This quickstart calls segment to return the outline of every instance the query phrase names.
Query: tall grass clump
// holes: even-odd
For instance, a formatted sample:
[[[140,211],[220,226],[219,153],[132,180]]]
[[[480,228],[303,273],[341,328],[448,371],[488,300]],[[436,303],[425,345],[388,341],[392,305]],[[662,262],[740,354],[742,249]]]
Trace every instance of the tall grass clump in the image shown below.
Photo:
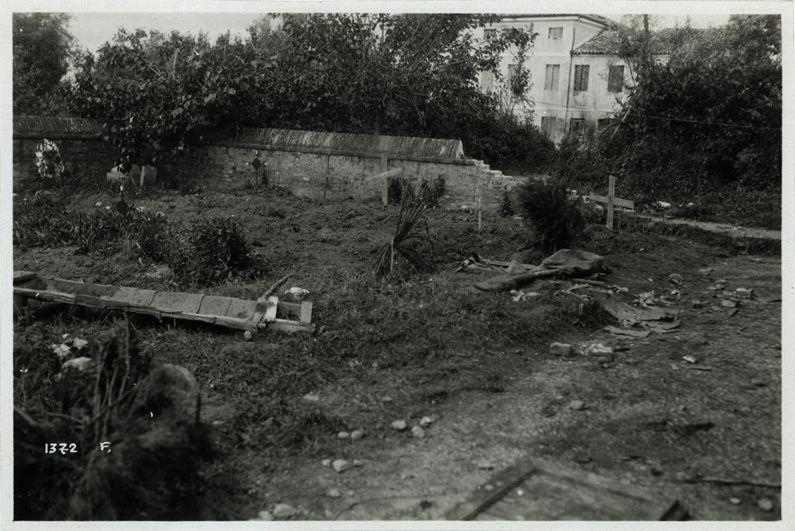
[[[560,184],[547,184],[532,180],[529,180],[518,189],[518,201],[522,215],[532,228],[536,238],[536,242],[545,252],[553,252],[559,249],[573,247],[585,229],[585,221],[575,202],[571,200],[564,186]]]

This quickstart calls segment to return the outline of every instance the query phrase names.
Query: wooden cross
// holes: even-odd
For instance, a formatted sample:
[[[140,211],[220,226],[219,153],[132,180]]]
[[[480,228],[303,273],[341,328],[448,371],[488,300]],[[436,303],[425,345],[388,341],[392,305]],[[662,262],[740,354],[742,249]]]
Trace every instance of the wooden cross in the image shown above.
[[[613,230],[614,220],[614,211],[615,207],[618,207],[634,211],[634,202],[629,200],[619,198],[615,196],[615,176],[611,175],[609,176],[608,195],[606,196],[592,194],[585,197],[589,200],[607,204],[606,205],[607,211],[607,221],[606,225],[609,230]]]

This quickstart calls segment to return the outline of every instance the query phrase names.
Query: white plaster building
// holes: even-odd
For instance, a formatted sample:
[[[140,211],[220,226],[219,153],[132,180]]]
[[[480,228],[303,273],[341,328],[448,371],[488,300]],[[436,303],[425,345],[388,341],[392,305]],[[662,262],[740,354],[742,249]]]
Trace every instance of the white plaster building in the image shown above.
[[[621,101],[627,94],[627,88],[632,82],[631,69],[617,54],[618,41],[617,23],[602,16],[581,14],[506,15],[498,22],[484,28],[482,38],[488,38],[489,32],[509,28],[531,28],[537,35],[533,49],[524,62],[531,75],[530,99],[534,102],[531,120],[556,142],[559,142],[568,131],[588,127],[598,127],[611,117]],[[509,81],[514,65],[515,49],[505,52],[500,69],[504,79]],[[481,90],[496,90],[493,72],[481,72],[480,77]],[[517,107],[514,112],[524,114]]]

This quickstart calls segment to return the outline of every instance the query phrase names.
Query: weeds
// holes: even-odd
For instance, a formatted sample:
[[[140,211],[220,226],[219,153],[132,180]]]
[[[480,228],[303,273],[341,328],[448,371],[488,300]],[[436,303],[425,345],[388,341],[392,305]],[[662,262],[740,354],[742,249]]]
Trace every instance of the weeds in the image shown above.
[[[504,191],[502,196],[500,205],[498,208],[498,215],[502,217],[509,217],[515,215],[515,211],[512,202],[510,193],[506,190]]]
[[[559,249],[573,246],[581,235],[585,228],[585,222],[582,214],[576,205],[570,199],[564,185],[549,185],[531,180],[529,180],[519,188],[519,202],[524,217],[530,224],[534,230],[539,245],[547,252],[553,252]]]

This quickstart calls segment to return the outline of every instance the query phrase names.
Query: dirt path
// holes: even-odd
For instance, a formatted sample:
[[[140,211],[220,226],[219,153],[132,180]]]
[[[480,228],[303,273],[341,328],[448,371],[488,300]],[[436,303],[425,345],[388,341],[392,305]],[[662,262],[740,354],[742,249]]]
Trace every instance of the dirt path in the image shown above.
[[[781,241],[781,231],[765,229],[736,226],[724,223],[706,222],[674,218],[666,218],[642,215],[636,215],[636,217],[673,225],[687,225],[711,232],[728,235],[739,238],[765,239]]]
[[[341,442],[338,453],[327,458],[361,459],[362,465],[338,474],[316,458],[284,463],[283,469],[263,477],[261,510],[283,501],[301,509],[300,519],[438,519],[477,486],[520,457],[553,459],[568,467],[602,474],[627,485],[652,489],[666,498],[683,500],[695,519],[780,519],[780,489],[742,485],[732,486],[684,481],[699,475],[741,481],[781,482],[780,259],[747,257],[728,258],[714,263],[709,279],[694,271],[682,271],[685,289],[702,297],[715,294],[704,289],[718,278],[728,279],[730,288],[753,288],[757,299],[744,303],[733,317],[723,308],[694,309],[682,303],[682,327],[677,332],[635,340],[628,351],[616,353],[614,360],[605,364],[585,357],[551,358],[545,353],[523,352],[511,384],[504,393],[464,392],[434,411],[440,417],[421,440],[404,433]],[[572,341],[611,338],[603,331],[584,337],[560,338]],[[774,502],[772,512],[756,507],[762,497]],[[695,356],[702,371],[681,360],[686,353]],[[574,399],[585,402],[584,410],[573,411],[568,404]],[[340,497],[327,497],[328,489],[338,489]],[[493,471],[479,468],[484,461],[493,466]]]

